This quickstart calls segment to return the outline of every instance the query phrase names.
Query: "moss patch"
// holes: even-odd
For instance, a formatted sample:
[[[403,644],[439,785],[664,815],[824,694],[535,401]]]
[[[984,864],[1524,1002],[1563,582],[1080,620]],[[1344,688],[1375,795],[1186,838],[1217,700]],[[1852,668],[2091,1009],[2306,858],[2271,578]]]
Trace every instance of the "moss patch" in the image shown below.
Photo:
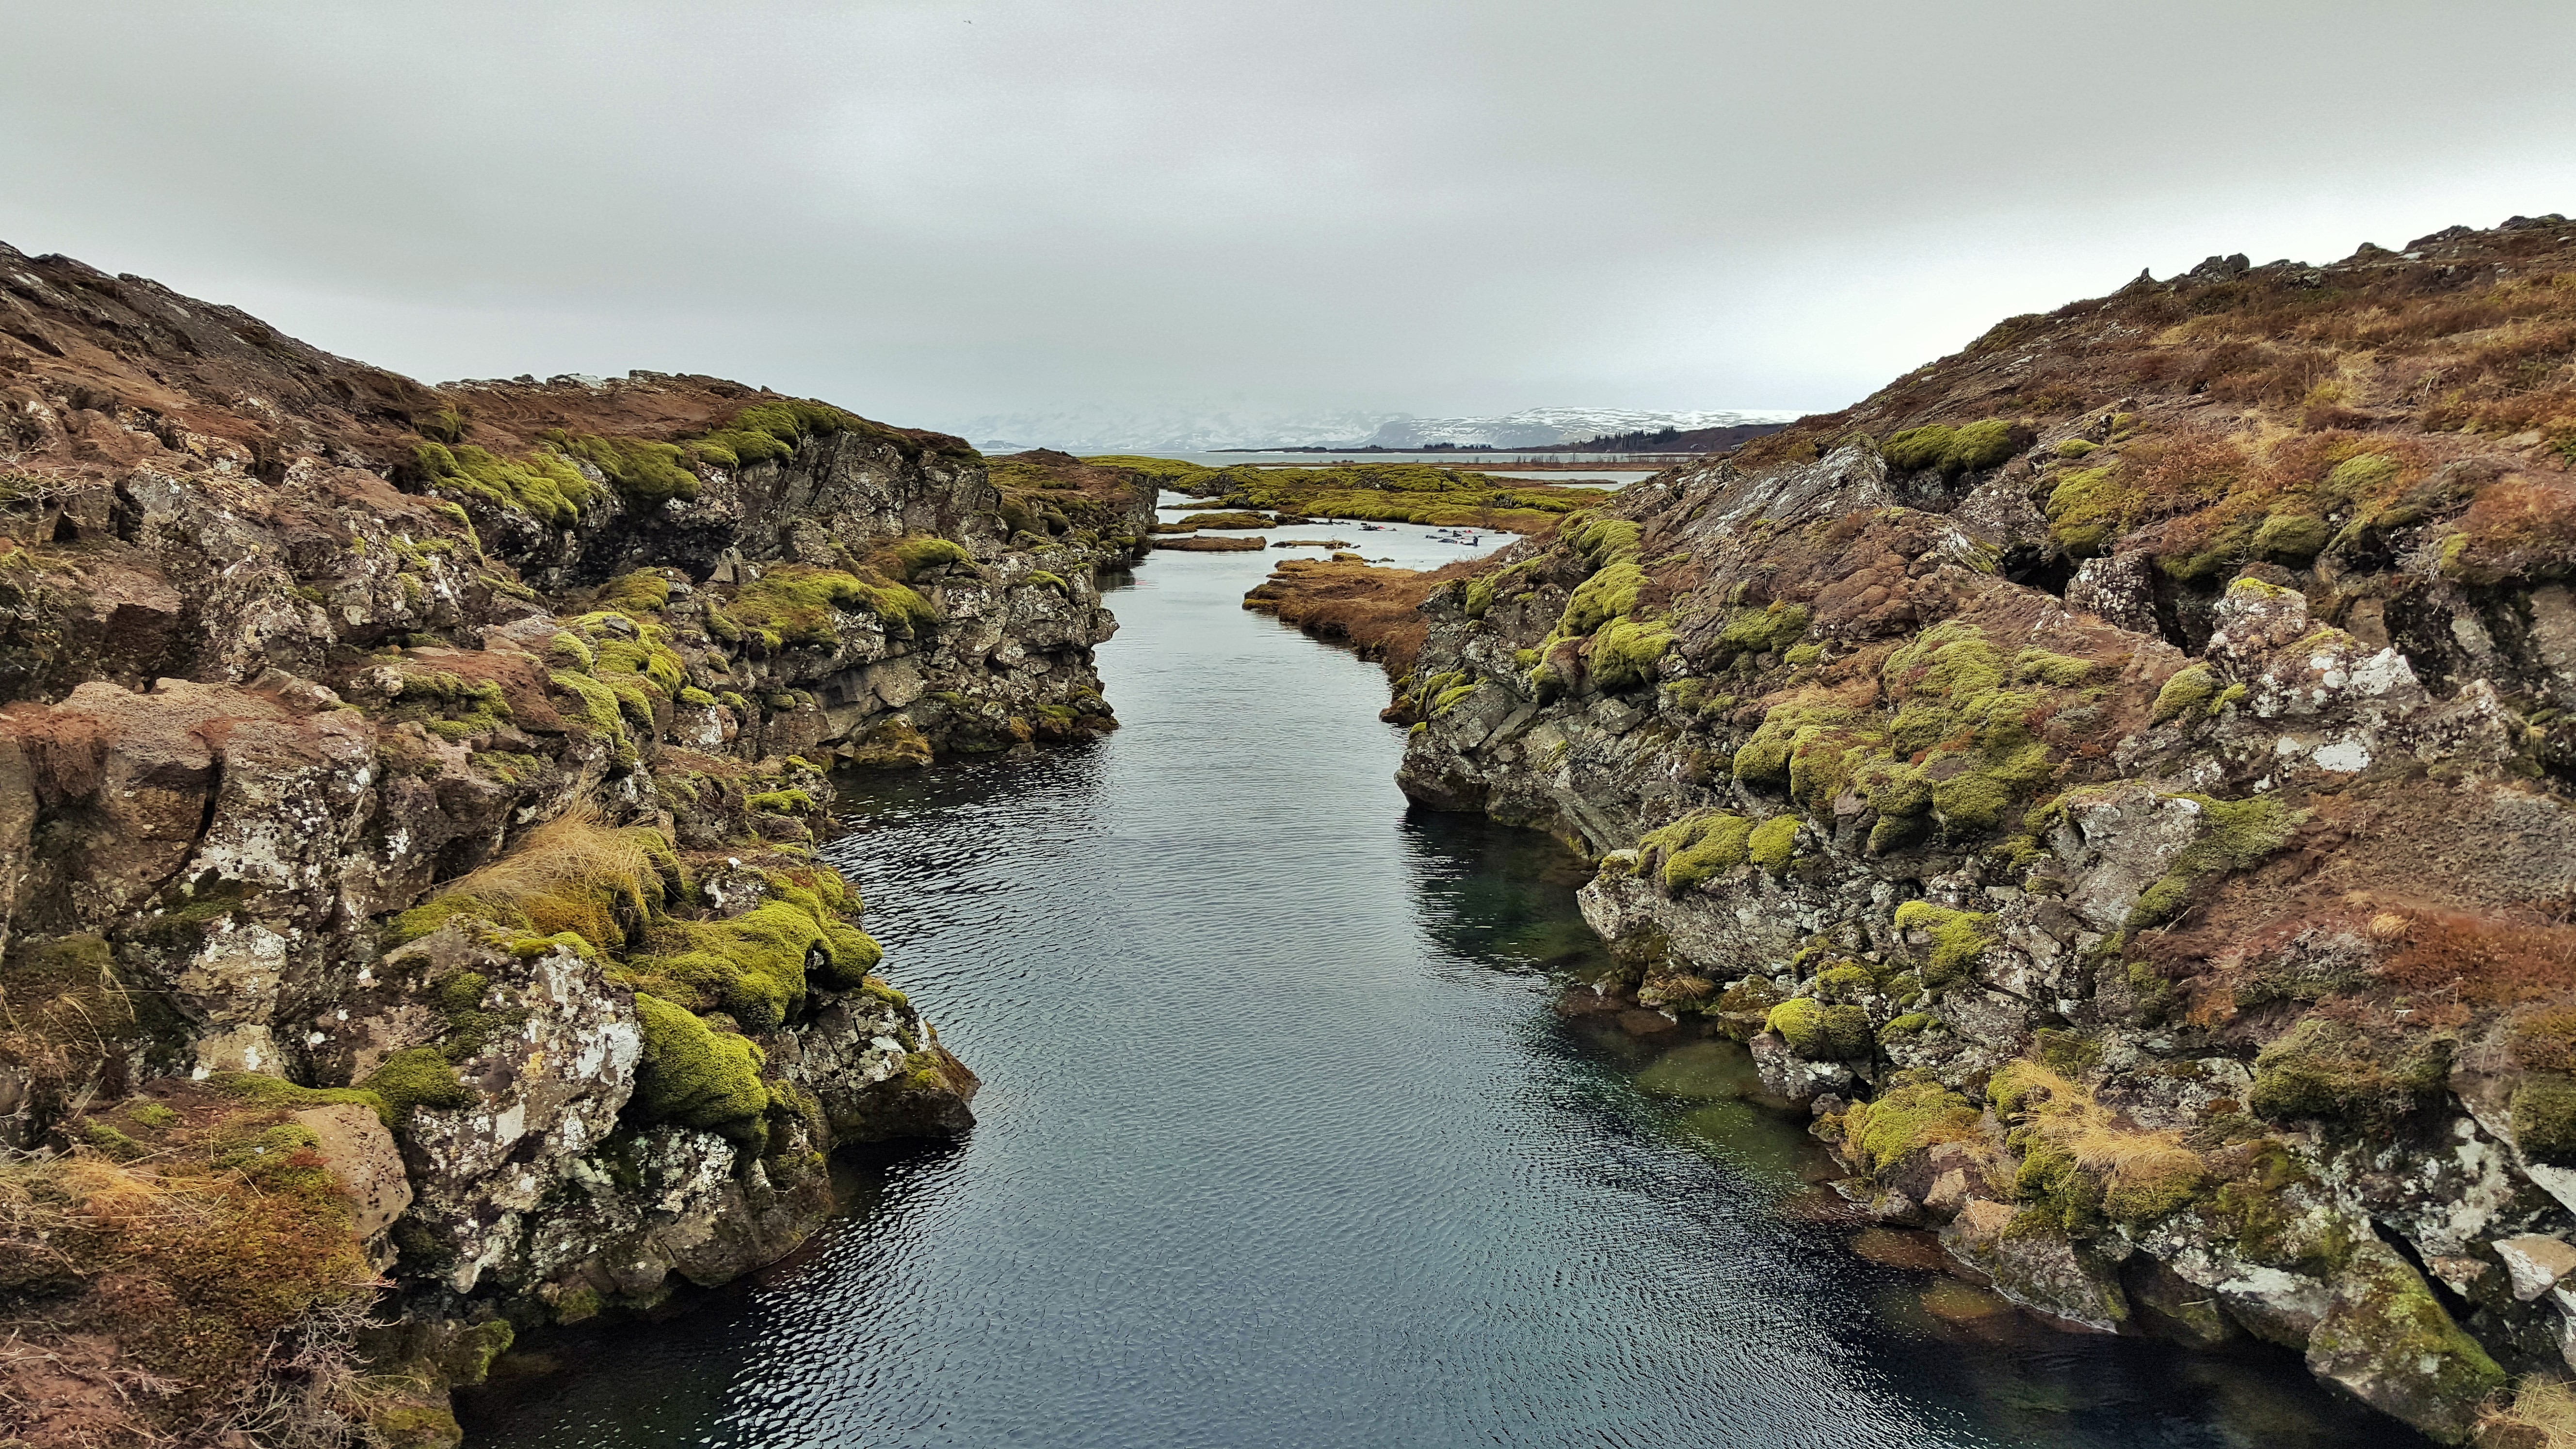
[[[1796,1054],[1811,1060],[1838,1061],[1857,1059],[1870,1053],[1874,1038],[1866,1014],[1857,1006],[1829,1005],[1811,997],[1795,997],[1771,1009],[1765,1028],[1781,1036]]]
[[[641,992],[634,998],[644,1036],[633,1107],[644,1122],[665,1122],[739,1135],[766,1112],[771,1098],[758,1073],[764,1061],[757,1045],[741,1035],[716,1033],[694,1013]]]
[[[1701,811],[1645,835],[1639,843],[1641,869],[1657,870],[1664,885],[1673,890],[1691,890],[1746,860],[1754,822],[1747,818],[1718,811]]]
[[[2382,1127],[2412,1113],[2445,1092],[2451,1059],[2448,1041],[2374,1033],[2340,1019],[2311,1014],[2258,1053],[2248,1105],[2257,1115],[2275,1121],[2325,1118]]]
[[[1989,930],[1993,919],[1988,914],[1954,910],[1920,900],[1903,902],[1894,914],[1894,923],[1900,931],[1925,931],[1932,937],[1930,952],[1921,976],[1928,985],[1944,985],[1965,977],[1997,939]]]
[[[1892,1083],[1873,1100],[1855,1104],[1845,1115],[1843,1150],[1863,1173],[1876,1180],[1913,1153],[1941,1142],[1974,1140],[1980,1113],[1964,1097],[1929,1079],[1913,1079]]]

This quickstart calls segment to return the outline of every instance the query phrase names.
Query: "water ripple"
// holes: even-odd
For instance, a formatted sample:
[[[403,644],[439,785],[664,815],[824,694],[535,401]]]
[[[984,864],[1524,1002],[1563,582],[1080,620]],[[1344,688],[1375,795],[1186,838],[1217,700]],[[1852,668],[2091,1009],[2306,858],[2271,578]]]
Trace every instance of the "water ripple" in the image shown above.
[[[1475,821],[1408,815],[1390,783],[1402,736],[1377,722],[1378,672],[1234,606],[1266,562],[1209,554],[1157,560],[1117,602],[1124,629],[1100,660],[1126,728],[1096,746],[874,780],[847,802],[865,821],[832,852],[865,893],[887,966],[988,1083],[968,1142],[861,1154],[843,1165],[848,1208],[805,1253],[662,1324],[583,1327],[529,1340],[569,1372],[508,1380],[467,1403],[476,1442],[525,1449],[583,1446],[1653,1446],[2296,1446],[2360,1441],[2374,1431],[2279,1362],[2228,1365],[2142,1344],[1937,1321],[1919,1308],[1923,1278],[1854,1259],[1836,1234],[1776,1212],[1811,1153],[1796,1125],[1738,1105],[1644,1097],[1620,1048],[1584,1040],[1549,1012],[1546,974],[1598,953],[1571,906],[1572,873],[1552,843]]]

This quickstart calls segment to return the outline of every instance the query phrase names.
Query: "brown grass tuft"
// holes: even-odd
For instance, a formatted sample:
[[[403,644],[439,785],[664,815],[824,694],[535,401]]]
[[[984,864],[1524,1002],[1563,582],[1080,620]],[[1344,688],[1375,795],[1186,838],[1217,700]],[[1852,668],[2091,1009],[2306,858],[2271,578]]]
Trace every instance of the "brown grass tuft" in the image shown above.
[[[1349,646],[1362,657],[1379,662],[1392,680],[1411,672],[1428,627],[1417,610],[1435,588],[1450,580],[1468,578],[1485,566],[1483,560],[1463,560],[1429,571],[1378,568],[1357,561],[1337,560],[1291,560],[1281,563],[1269,580],[1253,589],[1244,600],[1245,608],[1270,612],[1319,640]]]

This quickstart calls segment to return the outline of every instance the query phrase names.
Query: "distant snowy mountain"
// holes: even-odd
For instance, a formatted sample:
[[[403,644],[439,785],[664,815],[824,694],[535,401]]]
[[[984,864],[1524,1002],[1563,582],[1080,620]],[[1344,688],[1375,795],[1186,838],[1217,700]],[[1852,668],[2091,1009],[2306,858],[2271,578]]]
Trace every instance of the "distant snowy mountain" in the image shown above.
[[[957,431],[987,453],[1048,446],[1077,454],[1135,450],[1203,452],[1237,448],[1320,446],[1415,448],[1437,443],[1518,448],[1538,447],[1670,426],[1682,430],[1792,421],[1796,413],[1758,410],[1663,412],[1608,408],[1534,408],[1492,417],[1424,418],[1408,414],[1355,412],[1288,414],[1246,410],[1176,408],[1151,411],[1087,408],[1055,412],[984,416],[966,423]]]
[[[1714,411],[1662,412],[1599,408],[1532,408],[1497,417],[1445,418],[1426,419],[1400,415],[1386,419],[1364,442],[1387,448],[1419,447],[1437,443],[1523,448],[1587,441],[1593,438],[1671,427],[1682,430],[1792,421],[1796,413],[1765,411]]]
[[[1228,408],[1135,410],[1092,407],[1051,412],[985,416],[973,419],[954,430],[988,454],[1045,446],[1081,455],[1124,451],[1195,452],[1261,446],[1328,446],[1365,438],[1393,415],[1381,411],[1295,414]]]

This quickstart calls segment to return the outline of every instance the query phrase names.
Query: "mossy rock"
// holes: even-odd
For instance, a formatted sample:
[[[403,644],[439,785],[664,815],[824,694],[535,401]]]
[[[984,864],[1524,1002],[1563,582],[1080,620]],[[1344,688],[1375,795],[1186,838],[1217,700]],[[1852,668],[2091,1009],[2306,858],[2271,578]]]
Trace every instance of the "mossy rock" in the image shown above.
[[[1856,1006],[1826,1004],[1811,997],[1798,997],[1782,1002],[1771,1010],[1765,1028],[1781,1036],[1796,1054],[1813,1061],[1845,1061],[1865,1057],[1871,1051],[1874,1039],[1866,1013]]]
[[[1624,690],[1654,681],[1659,663],[1674,643],[1674,635],[1664,627],[1622,618],[1607,622],[1595,636],[1587,666],[1591,684],[1604,691]]]
[[[1786,871],[1792,859],[1800,823],[1795,815],[1783,814],[1766,821],[1750,830],[1745,841],[1746,859],[1774,874]]]
[[[2303,565],[2316,557],[2334,537],[2334,529],[2322,519],[2312,515],[2285,513],[2268,516],[2255,531],[2250,542],[2251,551],[2260,557],[2284,564]]]
[[[1895,926],[1902,931],[1923,931],[1931,936],[1931,949],[1921,977],[1927,985],[1945,985],[1965,977],[1998,939],[1989,932],[1991,915],[1944,908],[1922,900],[1902,902],[1893,916]]]
[[[2470,1438],[2486,1402],[2505,1388],[2507,1376],[2483,1347],[2455,1324],[2417,1271],[2388,1246],[2371,1239],[2359,1243],[2336,1283],[2333,1302],[2309,1336],[2305,1358],[2311,1371],[2441,1443],[2460,1443]]]
[[[2410,1114],[2442,1094],[2447,1088],[2451,1054],[2448,1040],[2390,1036],[2332,1017],[2310,1014],[2258,1053],[2248,1105],[2256,1115],[2271,1121],[2309,1120],[2340,1121],[2362,1126],[2384,1126]]]
[[[771,1097],[759,1074],[763,1059],[756,1044],[738,1034],[718,1034],[692,1012],[640,992],[634,997],[644,1039],[632,1107],[643,1121],[735,1132],[767,1111]]]
[[[1719,994],[1710,1010],[1728,1036],[1739,1041],[1748,1040],[1766,1027],[1769,1014],[1782,1000],[1780,990],[1767,978],[1748,977],[1731,985]]]
[[[1746,860],[1754,822],[1747,818],[1723,812],[1703,810],[1643,836],[1639,842],[1642,856],[1662,859],[1660,877],[1667,887],[1678,892],[1694,889]]]
[[[1844,1116],[1843,1152],[1867,1176],[1879,1180],[1911,1154],[1943,1141],[1964,1140],[1974,1136],[1981,1114],[1962,1096],[1931,1080],[1914,1080],[1892,1085],[1873,1100],[1855,1104]]]
[[[2532,1160],[2563,1167],[2576,1167],[2576,1075],[2555,1072],[2528,1074],[2513,1091],[2509,1109],[2516,1145]]]

